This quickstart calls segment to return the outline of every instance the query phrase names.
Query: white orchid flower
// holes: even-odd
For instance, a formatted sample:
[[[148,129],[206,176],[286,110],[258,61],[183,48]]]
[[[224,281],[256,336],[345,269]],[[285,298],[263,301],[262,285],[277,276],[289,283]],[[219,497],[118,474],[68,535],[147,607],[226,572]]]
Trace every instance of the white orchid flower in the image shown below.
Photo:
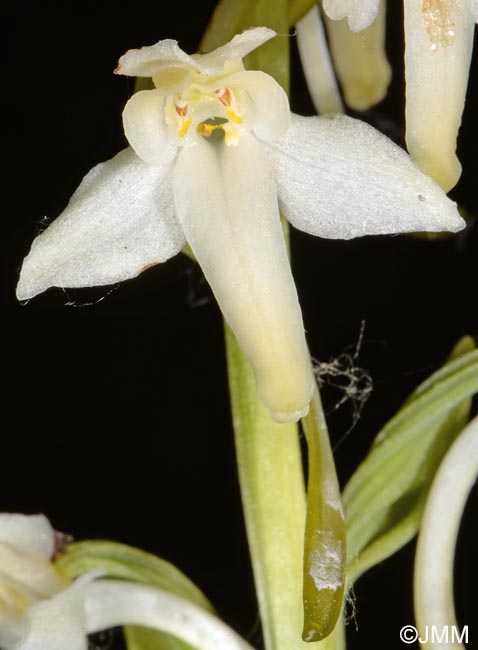
[[[55,534],[48,520],[43,515],[29,516],[17,514],[0,514],[0,647],[4,650],[60,650],[86,650],[82,596],[87,585],[94,577],[88,576],[74,583],[70,583],[57,572],[51,560],[55,550]]]
[[[456,155],[456,142],[464,105],[473,45],[474,23],[478,21],[478,1],[472,0],[404,0],[405,38],[406,124],[406,139],[409,152],[420,169],[435,180],[446,192],[455,186],[461,174],[461,166]],[[347,18],[351,30],[355,32],[363,30],[379,19],[379,0],[324,0],[324,11],[333,20]]]
[[[388,62],[385,50],[385,27],[386,9],[385,0],[381,0],[376,10],[373,2],[373,21],[363,28],[371,16],[355,4],[349,13],[349,20],[345,19],[344,3],[324,3],[324,9],[330,13],[325,15],[325,23],[328,39],[327,43],[320,10],[316,4],[297,24],[297,38],[300,56],[311,98],[318,113],[343,112],[340,97],[335,79],[334,67],[341,86],[346,104],[351,108],[358,111],[365,111],[385,97],[391,78],[391,68]],[[336,16],[343,19],[331,19]]]
[[[248,30],[209,54],[189,56],[172,39],[126,53],[119,61],[118,74],[152,77],[157,89],[137,93],[128,101],[124,113],[125,133],[132,147],[93,169],[82,182],[63,214],[36,239],[23,265],[16,296],[24,301],[52,286],[79,287],[108,284],[134,277],[145,269],[178,253],[187,240],[207,277],[225,317],[235,333],[255,372],[258,394],[276,421],[295,421],[307,413],[314,383],[311,371],[302,318],[281,228],[279,208],[294,227],[317,236],[346,239],[371,234],[425,231],[459,230],[464,226],[455,206],[429,178],[421,174],[404,152],[368,125],[344,116],[303,118],[290,114],[287,97],[279,85],[265,73],[245,70],[241,58],[276,34],[264,27]]]
[[[309,92],[314,106],[318,114],[337,113],[343,113],[344,109],[334,70],[319,6],[314,5],[310,11],[296,24],[297,44],[304,74]]]
[[[210,613],[184,599],[160,589],[126,581],[98,580],[103,571],[88,572],[71,583],[59,574],[51,560],[55,547],[55,534],[48,520],[41,515],[1,514],[0,519],[0,650],[88,650],[87,635],[116,626],[137,625],[164,631],[182,640],[198,650],[253,650],[250,646],[230,628]]]
[[[464,107],[473,44],[475,16],[474,11],[474,0],[430,0],[418,3],[414,0],[404,0],[405,26],[406,132],[407,148],[420,169],[432,177],[446,192],[454,187],[461,176],[461,165],[455,153],[457,137]]]

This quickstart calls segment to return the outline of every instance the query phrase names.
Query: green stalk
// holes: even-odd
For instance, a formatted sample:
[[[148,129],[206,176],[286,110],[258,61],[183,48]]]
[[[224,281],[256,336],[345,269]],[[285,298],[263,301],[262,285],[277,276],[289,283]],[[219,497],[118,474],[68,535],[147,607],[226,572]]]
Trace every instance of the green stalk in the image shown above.
[[[303,536],[306,508],[302,464],[297,424],[278,424],[272,421],[268,412],[258,400],[253,373],[231,330],[226,326],[225,330],[231,404],[235,435],[237,459],[243,507],[266,649],[271,650],[303,650],[308,646],[300,640],[303,620],[302,601],[302,576]]]
[[[237,459],[244,515],[265,642],[266,650],[301,650],[317,648],[318,644],[304,643],[301,638],[304,619],[303,599],[304,531],[306,527],[306,504],[301,454],[297,424],[276,424],[257,398],[254,375],[232,332],[226,324],[225,331],[227,360]],[[343,519],[334,507],[330,507],[330,499],[336,506],[338,487],[318,392],[311,405],[311,414],[303,421],[309,441],[309,492],[306,537],[306,557],[319,559],[316,551],[338,553],[345,551]],[[311,594],[306,617],[307,631],[314,620],[314,641],[330,633],[340,612],[343,590],[342,555],[338,572],[342,585],[338,590],[321,589],[306,583],[304,594]],[[320,643],[320,650],[345,650],[344,627],[340,621],[333,633]],[[329,573],[323,578],[337,579],[337,563],[331,567],[334,576]],[[311,562],[306,560],[305,575],[310,581]],[[319,525],[326,526],[326,531],[317,529]]]
[[[289,4],[288,17],[289,26],[293,26],[301,19],[317,4],[317,0],[290,0]]]

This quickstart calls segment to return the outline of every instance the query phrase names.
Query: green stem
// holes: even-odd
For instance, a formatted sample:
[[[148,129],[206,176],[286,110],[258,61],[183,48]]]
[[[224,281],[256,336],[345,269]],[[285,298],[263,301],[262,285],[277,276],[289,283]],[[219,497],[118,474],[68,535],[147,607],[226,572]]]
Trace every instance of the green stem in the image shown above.
[[[290,0],[289,4],[288,15],[288,24],[292,27],[310,11],[315,4],[317,4],[317,0]]]
[[[313,620],[315,640],[331,632],[340,611],[343,589],[343,564],[345,547],[343,519],[337,502],[338,486],[319,396],[317,390],[311,405],[311,413],[303,421],[309,443],[309,493],[306,528],[306,504],[301,453],[297,424],[276,424],[257,398],[254,375],[231,330],[226,325],[225,332],[229,382],[239,476],[245,521],[265,642],[266,650],[301,650],[317,648],[318,644],[304,643],[301,638],[304,617],[303,602],[304,529],[306,529],[306,554],[305,579],[310,581],[310,572],[317,568],[309,558],[323,561],[322,551],[329,560],[332,554],[341,555],[338,570],[336,561],[327,567],[329,579],[342,580],[339,590],[317,589],[317,584],[305,586],[304,594],[310,593],[309,608],[305,613],[309,631]],[[334,631],[320,643],[320,650],[345,650],[343,624],[339,622]]]
[[[231,400],[242,501],[265,642],[266,650],[304,650],[306,646],[301,639],[303,617],[302,604],[302,577],[303,535],[306,511],[302,464],[297,424],[275,424],[256,396],[255,380],[251,369],[230,329],[226,325],[226,344]]]

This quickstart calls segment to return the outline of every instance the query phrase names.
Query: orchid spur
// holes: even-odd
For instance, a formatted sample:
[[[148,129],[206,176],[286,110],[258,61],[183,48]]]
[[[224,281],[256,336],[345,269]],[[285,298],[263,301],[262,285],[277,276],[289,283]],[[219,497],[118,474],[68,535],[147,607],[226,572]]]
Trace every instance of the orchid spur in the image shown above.
[[[245,31],[209,54],[189,56],[171,39],[137,50],[129,50],[120,60],[116,73],[132,76],[152,77],[156,89],[136,93],[126,105],[123,115],[125,134],[131,146],[87,174],[62,215],[35,240],[22,268],[16,296],[23,301],[51,287],[80,287],[109,284],[134,277],[142,271],[175,255],[188,242],[254,371],[259,397],[277,422],[296,421],[307,413],[314,385],[301,315],[281,226],[279,208],[290,223],[302,231],[322,237],[347,239],[366,235],[418,231],[459,230],[464,226],[455,206],[432,180],[419,172],[406,153],[370,126],[342,115],[304,118],[290,113],[287,96],[273,78],[259,71],[246,71],[241,58],[275,35],[271,29],[261,27]]]

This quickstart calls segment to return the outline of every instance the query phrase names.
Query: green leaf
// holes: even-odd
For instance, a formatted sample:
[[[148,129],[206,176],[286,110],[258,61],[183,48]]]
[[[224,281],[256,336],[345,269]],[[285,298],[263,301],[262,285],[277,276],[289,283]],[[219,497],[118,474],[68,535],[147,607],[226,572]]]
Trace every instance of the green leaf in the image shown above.
[[[125,639],[128,650],[193,650],[189,645],[177,638],[155,630],[130,626],[124,628]]]
[[[317,0],[290,0],[289,5],[289,10],[288,15],[289,25],[292,27],[302,18],[317,4]]]
[[[377,436],[370,452],[348,483],[343,496],[347,525],[348,561],[348,580],[350,584],[371,567],[397,551],[417,533],[427,493],[436,471],[447,449],[468,420],[472,394],[478,391],[478,353],[471,338],[466,336],[455,347],[450,356],[450,361],[417,388],[393,419],[389,421]]]
[[[150,90],[154,88],[154,84],[152,78],[148,77],[136,77],[134,86],[133,93],[135,93],[146,90]]]
[[[122,544],[102,540],[80,542],[69,545],[65,555],[57,560],[57,567],[65,575],[71,579],[91,570],[101,568],[106,570],[106,577],[133,581],[146,584],[165,590],[189,600],[211,612],[213,608],[201,591],[181,572],[171,564],[156,556]],[[125,627],[125,636],[128,650],[190,650],[190,646],[173,636],[157,631],[135,627]]]
[[[244,30],[247,26],[247,16],[251,16],[256,2],[255,0],[221,0],[217,6],[207,27],[202,39],[200,48],[201,52],[209,52],[223,45],[232,39],[234,35]]]

